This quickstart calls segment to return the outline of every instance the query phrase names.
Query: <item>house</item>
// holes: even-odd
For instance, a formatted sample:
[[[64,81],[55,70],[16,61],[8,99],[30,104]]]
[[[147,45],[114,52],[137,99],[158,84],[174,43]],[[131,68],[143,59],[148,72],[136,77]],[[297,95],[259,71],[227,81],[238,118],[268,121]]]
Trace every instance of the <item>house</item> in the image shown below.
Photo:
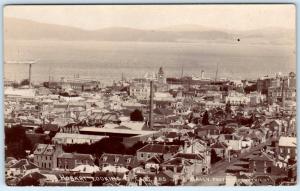
[[[40,186],[44,185],[44,184],[46,180],[48,178],[39,172],[32,172],[27,174],[22,177],[18,184],[20,186]]]
[[[190,162],[193,164],[193,174],[196,175],[203,174],[207,174],[209,169],[210,169],[210,160],[208,164],[204,156],[200,154],[188,153],[176,153],[178,154],[174,155],[174,158],[181,158]]]
[[[214,161],[217,161],[221,159],[225,159],[229,157],[229,150],[228,145],[222,142],[217,141],[217,142],[212,144],[211,146],[210,144],[211,152],[211,163],[214,163]]]
[[[195,130],[195,134],[199,136],[200,137],[214,138],[214,139],[218,137],[219,136],[221,131],[220,128],[214,125],[208,125],[204,126],[201,126],[196,128]]]
[[[236,151],[240,151],[242,148],[242,141],[241,137],[238,136],[234,134],[221,134],[218,139],[220,142],[224,142],[225,144],[229,146],[230,150]]]
[[[6,174],[8,174],[10,176],[25,175],[29,173],[36,172],[40,171],[39,170],[38,166],[31,162],[26,159],[22,159],[20,160],[14,164],[8,167],[7,170]]]
[[[182,150],[181,150],[178,152],[184,154],[201,155],[204,159],[203,164],[205,165],[206,169],[210,169],[211,165],[211,148],[207,146],[207,143],[203,141],[199,140],[195,141],[189,142],[185,142],[185,144]]]
[[[161,166],[163,170],[163,172],[170,171],[172,172],[173,176],[173,181],[175,182],[179,179],[183,180],[183,182],[184,182],[192,177],[192,175],[196,173],[195,170],[193,163],[190,161],[180,157],[174,157],[170,159],[161,164]]]
[[[61,153],[61,154],[57,156],[57,164],[58,168],[68,170],[73,169],[78,166],[81,165],[85,164],[88,165],[94,165],[94,160],[92,156],[88,154],[70,153]]]
[[[161,163],[163,162],[163,158],[159,156],[154,156],[150,158],[146,161],[145,162],[145,169],[148,169],[153,170],[153,169],[157,171],[159,168]]]
[[[285,137],[281,136],[279,139],[278,147],[279,149],[279,155],[283,156],[286,160],[290,159],[296,161],[297,159],[297,141],[296,137]]]
[[[138,166],[138,162],[136,156],[130,155],[115,154],[103,153],[99,159],[99,167],[102,168],[109,166],[113,166],[124,167],[130,170],[132,168],[136,168],[134,167]]]
[[[34,164],[35,164],[40,168],[45,169],[49,169],[56,168],[57,166],[57,155],[61,154],[63,151],[61,146],[60,145],[44,144],[38,144],[35,149],[33,153],[34,157]]]
[[[138,161],[146,161],[152,157],[155,156],[163,156],[164,160],[166,160],[170,158],[175,154],[178,152],[180,146],[176,145],[171,145],[153,144],[147,144],[147,145],[138,150],[137,151],[137,157]]]
[[[272,167],[275,165],[275,159],[270,157],[269,155],[263,152],[262,152],[257,156],[255,156],[249,159],[249,171],[253,173],[254,174],[258,173],[259,174],[270,174],[271,172]]]

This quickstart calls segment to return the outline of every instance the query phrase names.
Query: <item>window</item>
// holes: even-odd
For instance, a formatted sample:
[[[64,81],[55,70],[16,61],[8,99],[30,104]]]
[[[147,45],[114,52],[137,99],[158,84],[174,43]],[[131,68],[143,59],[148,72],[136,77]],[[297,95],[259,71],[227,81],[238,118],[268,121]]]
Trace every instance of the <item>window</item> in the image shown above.
[[[104,156],[102,160],[105,162],[107,160],[107,156]]]
[[[131,162],[131,158],[128,158],[127,161],[127,163],[130,163]]]
[[[140,155],[143,159],[144,155],[142,152]]]
[[[115,157],[115,162],[117,163],[119,161],[119,157]]]
[[[290,154],[290,148],[288,148],[287,151],[288,154]]]

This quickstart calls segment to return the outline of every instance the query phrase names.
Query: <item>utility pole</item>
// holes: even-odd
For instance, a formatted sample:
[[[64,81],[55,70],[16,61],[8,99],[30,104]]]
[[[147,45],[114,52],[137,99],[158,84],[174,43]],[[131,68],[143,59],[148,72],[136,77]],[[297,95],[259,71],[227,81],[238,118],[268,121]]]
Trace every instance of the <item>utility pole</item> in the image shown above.
[[[153,129],[153,82],[151,79],[150,84],[150,100],[149,111],[150,109],[149,114],[149,125],[150,129]]]

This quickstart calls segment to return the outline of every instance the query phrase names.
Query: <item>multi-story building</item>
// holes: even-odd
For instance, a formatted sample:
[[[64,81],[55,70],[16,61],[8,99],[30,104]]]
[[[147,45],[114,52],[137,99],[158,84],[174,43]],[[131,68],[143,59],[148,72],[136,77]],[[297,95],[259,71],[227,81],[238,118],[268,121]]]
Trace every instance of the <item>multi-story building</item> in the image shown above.
[[[155,156],[162,156],[166,159],[168,159],[178,152],[180,146],[176,145],[169,145],[153,144],[149,144],[145,146],[138,150],[137,151],[137,157],[138,161],[145,161]]]

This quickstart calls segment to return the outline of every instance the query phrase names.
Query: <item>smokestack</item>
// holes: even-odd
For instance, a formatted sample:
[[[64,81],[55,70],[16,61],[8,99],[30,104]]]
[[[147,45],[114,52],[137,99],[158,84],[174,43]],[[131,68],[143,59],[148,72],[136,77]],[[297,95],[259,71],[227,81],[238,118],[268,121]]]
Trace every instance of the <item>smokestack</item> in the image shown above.
[[[283,79],[282,88],[282,107],[284,107],[285,97],[284,93],[285,89],[285,79]]]
[[[153,82],[151,79],[150,84],[150,104],[149,111],[150,109],[149,116],[149,126],[152,130],[153,126]]]
[[[204,70],[201,70],[201,80],[204,79]]]
[[[31,88],[31,70],[32,64],[30,62],[29,67],[29,88]]]

